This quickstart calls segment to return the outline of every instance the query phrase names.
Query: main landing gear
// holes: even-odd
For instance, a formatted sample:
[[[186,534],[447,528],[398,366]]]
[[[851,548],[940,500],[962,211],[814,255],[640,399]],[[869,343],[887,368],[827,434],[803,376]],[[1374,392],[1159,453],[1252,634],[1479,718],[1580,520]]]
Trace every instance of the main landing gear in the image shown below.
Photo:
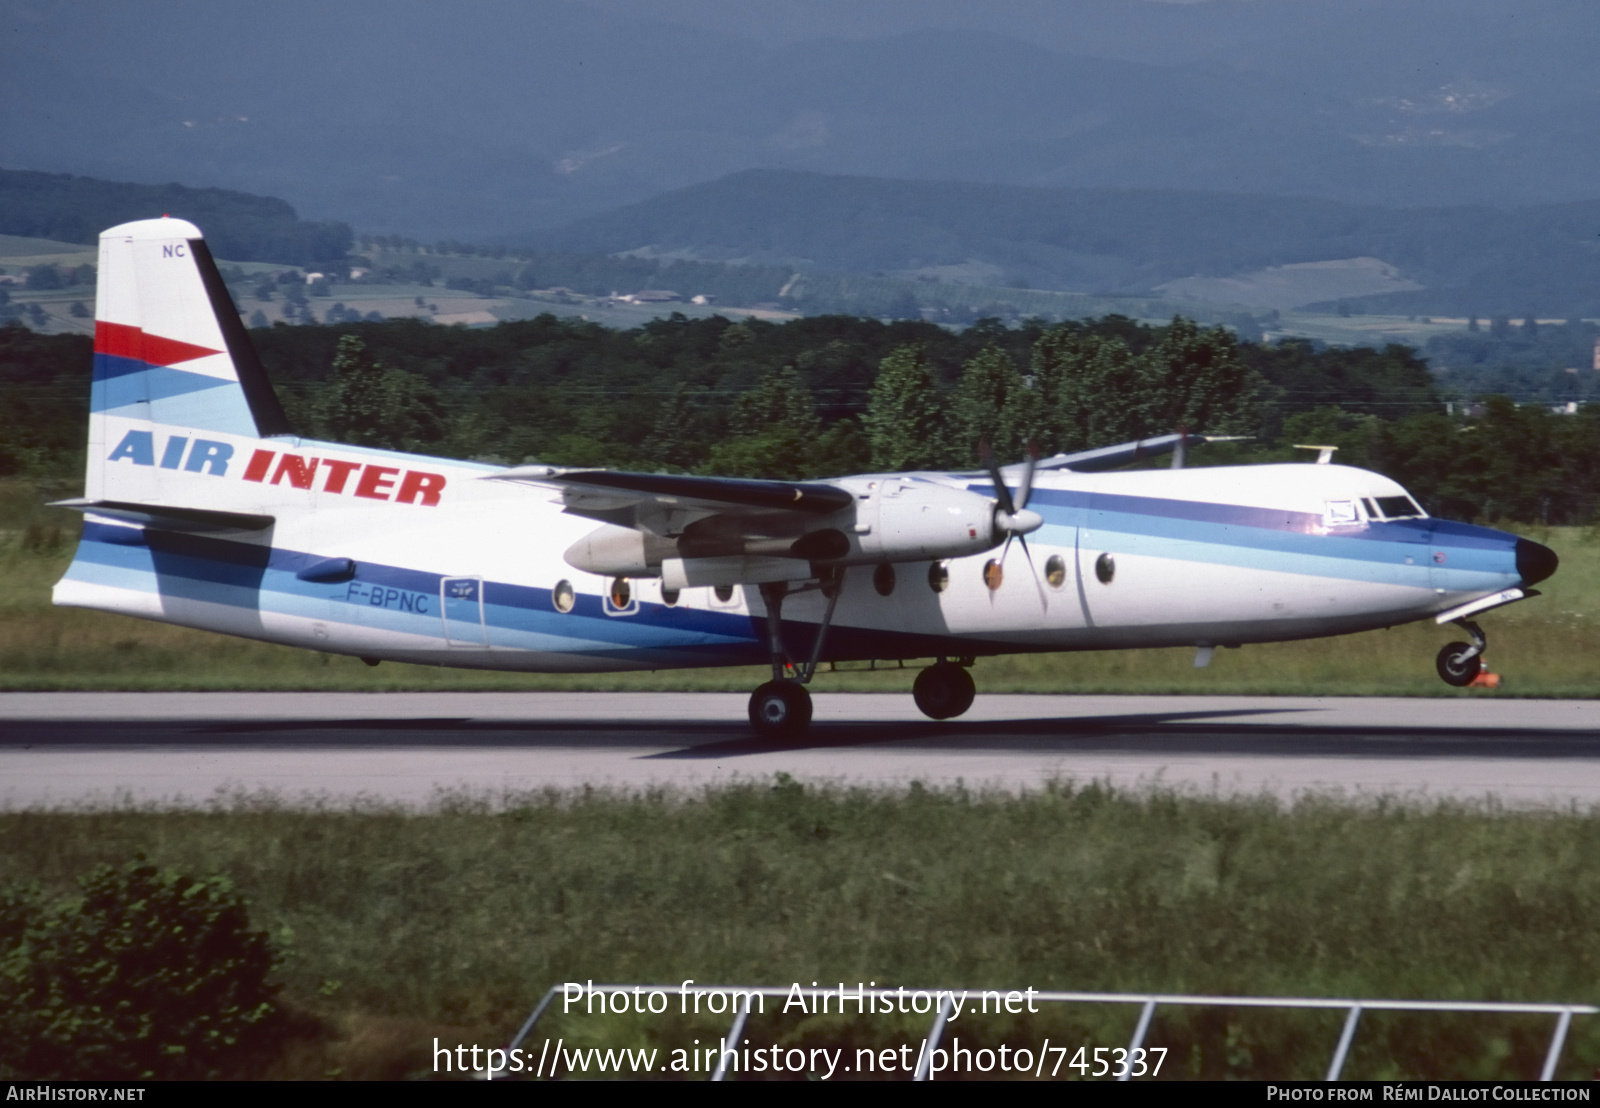
[[[936,664],[920,672],[913,685],[913,696],[918,709],[930,718],[937,720],[954,718],[963,714],[970,708],[975,698],[975,683],[965,666],[941,658]]]
[[[802,665],[792,663],[782,640],[782,604],[789,591],[784,583],[762,585],[760,591],[767,608],[769,648],[773,678],[752,692],[747,714],[754,730],[764,738],[777,740],[792,739],[807,730],[814,710],[807,686],[815,672],[842,588],[842,574],[836,572],[822,579],[820,587],[829,600],[808,660]],[[932,720],[952,719],[968,711],[975,698],[975,684],[967,669],[971,658],[954,661],[944,658],[919,673],[912,688],[916,706]]]
[[[789,591],[787,583],[762,584],[759,589],[767,609],[769,649],[773,678],[752,692],[748,708],[749,720],[755,731],[764,738],[781,740],[795,737],[805,731],[812,719],[812,701],[806,686],[814,675],[844,582],[842,572],[835,570],[824,575],[819,584],[828,602],[808,660],[802,667],[793,665],[782,639],[782,604]]]
[[[777,739],[792,738],[802,733],[810,724],[813,710],[811,696],[800,678],[778,677],[759,686],[751,695],[748,711],[752,727],[763,737]],[[964,714],[974,702],[976,691],[973,679],[965,667],[949,660],[942,660],[919,673],[913,686],[913,697],[918,709],[932,720],[947,720]]]
[[[775,679],[761,685],[752,693],[749,704],[749,720],[757,732],[767,738],[790,738],[802,733],[809,725],[813,714],[812,698],[803,684],[793,679]]]
[[[1467,687],[1483,672],[1483,652],[1486,646],[1486,637],[1477,624],[1469,620],[1462,619],[1455,622],[1469,633],[1472,643],[1452,642],[1441,649],[1436,660],[1437,671],[1442,680],[1455,687]]]

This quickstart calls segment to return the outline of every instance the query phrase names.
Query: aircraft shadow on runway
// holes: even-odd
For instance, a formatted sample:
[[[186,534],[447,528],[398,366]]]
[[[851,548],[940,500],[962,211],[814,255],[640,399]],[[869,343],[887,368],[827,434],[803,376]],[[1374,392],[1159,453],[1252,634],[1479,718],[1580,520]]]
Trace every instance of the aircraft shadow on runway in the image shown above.
[[[784,743],[756,737],[743,722],[618,720],[492,720],[465,718],[251,721],[0,721],[0,747],[126,749],[133,747],[213,747],[285,750],[462,748],[635,750],[644,759],[726,759],[791,751],[901,745],[948,752],[1131,753],[1389,757],[1600,758],[1600,734],[1527,728],[1489,728],[1454,731],[1439,727],[1326,725],[1288,720],[1311,709],[1289,708],[1131,713],[994,721],[816,722],[805,736]]]

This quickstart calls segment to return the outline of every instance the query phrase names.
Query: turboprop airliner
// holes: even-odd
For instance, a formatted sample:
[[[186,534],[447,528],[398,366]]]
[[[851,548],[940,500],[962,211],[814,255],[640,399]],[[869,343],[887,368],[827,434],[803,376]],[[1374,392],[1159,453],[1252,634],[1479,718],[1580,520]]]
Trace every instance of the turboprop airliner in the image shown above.
[[[1201,665],[1217,647],[1338,635],[1428,619],[1463,627],[1471,641],[1447,644],[1435,663],[1444,681],[1466,686],[1480,673],[1485,637],[1471,617],[1529,597],[1558,566],[1552,550],[1514,534],[1432,518],[1393,480],[1361,469],[1318,463],[1105,471],[1142,453],[1183,448],[1199,438],[1183,434],[975,472],[877,473],[798,483],[523,465],[509,468],[312,440],[290,427],[198,228],[177,218],[128,222],[102,233],[85,497],[62,503],[86,516],[75,558],[54,591],[55,602],[365,659],[530,672],[590,672],[769,663],[773,677],[752,692],[748,716],[761,735],[791,737],[810,724],[809,684],[824,662],[927,659],[912,688],[917,707],[936,720],[961,715],[973,702],[976,658],[1022,652],[1192,646]]]

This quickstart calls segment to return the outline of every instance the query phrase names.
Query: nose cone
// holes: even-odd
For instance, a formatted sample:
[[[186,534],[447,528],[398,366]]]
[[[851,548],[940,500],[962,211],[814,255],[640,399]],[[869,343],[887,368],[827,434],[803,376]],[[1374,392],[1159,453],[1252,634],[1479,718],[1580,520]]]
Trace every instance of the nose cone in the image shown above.
[[[1516,567],[1524,585],[1533,585],[1548,578],[1558,569],[1559,559],[1555,552],[1544,545],[1525,539],[1519,538],[1515,547]]]

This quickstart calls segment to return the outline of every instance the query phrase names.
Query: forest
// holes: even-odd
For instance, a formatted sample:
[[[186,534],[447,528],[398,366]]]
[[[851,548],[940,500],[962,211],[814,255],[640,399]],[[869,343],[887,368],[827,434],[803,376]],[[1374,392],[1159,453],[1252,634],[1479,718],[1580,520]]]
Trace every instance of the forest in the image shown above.
[[[1310,459],[1298,444],[1337,445],[1337,462],[1376,469],[1406,484],[1431,512],[1455,518],[1554,524],[1590,523],[1600,511],[1600,408],[1586,404],[1569,415],[1491,395],[1447,402],[1425,360],[1409,347],[1325,348],[1296,339],[1261,345],[1181,318],[1156,326],[1117,316],[1058,324],[983,320],[960,331],[921,322],[824,315],[777,323],[673,315],[629,331],[551,315],[474,330],[406,320],[260,328],[250,332],[294,425],[309,436],[481,460],[800,478],[868,471],[976,466],[985,440],[1004,462],[1035,445],[1044,456],[1177,430],[1248,438],[1195,450],[1191,465]],[[11,324],[0,331],[0,474],[70,476],[81,467],[91,358],[86,336],[44,336]]]

